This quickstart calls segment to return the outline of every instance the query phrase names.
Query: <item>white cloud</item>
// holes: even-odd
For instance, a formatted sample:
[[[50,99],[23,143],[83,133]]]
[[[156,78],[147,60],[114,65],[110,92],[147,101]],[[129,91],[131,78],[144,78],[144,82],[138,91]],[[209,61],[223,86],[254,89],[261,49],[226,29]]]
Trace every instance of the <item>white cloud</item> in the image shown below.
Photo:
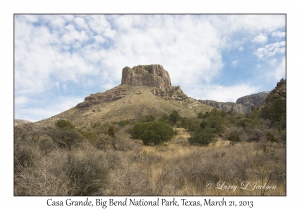
[[[276,32],[272,32],[271,36],[274,37],[281,38],[285,37],[286,33],[281,31],[274,31]]]
[[[16,114],[17,119],[19,116],[32,122],[34,122],[50,117],[67,110],[75,106],[79,103],[82,102],[83,99],[79,97],[74,98],[70,97],[60,97],[58,98],[57,98],[54,104],[48,104],[48,106],[45,102],[42,107],[24,108],[19,108]]]
[[[232,86],[212,85],[214,84],[210,85],[200,86],[195,87],[188,91],[187,92],[192,95],[197,99],[206,100],[214,100],[220,102],[236,102],[237,99],[241,97],[259,92],[260,88],[259,86],[254,86],[246,84],[237,84]]]
[[[282,78],[286,78],[285,73],[286,73],[285,62],[285,56],[278,65],[273,73],[273,75],[276,80],[277,81],[278,81]]]
[[[238,62],[238,60],[234,60],[233,62],[232,60],[232,65],[236,65]]]
[[[249,38],[261,33],[262,28],[266,33],[278,30],[282,25],[282,17],[274,16],[207,16],[185,15],[126,15],[122,16],[112,15],[63,16],[50,15],[46,16],[17,16],[15,23],[15,90],[17,95],[24,95],[28,98],[35,94],[50,90],[58,84],[62,87],[66,86],[65,82],[75,82],[78,89],[88,87],[94,87],[97,92],[120,84],[122,68],[126,66],[132,67],[141,64],[161,64],[170,74],[173,85],[179,85],[186,90],[191,89],[191,84],[208,83],[218,76],[223,67],[222,50],[235,43],[234,47],[240,51],[245,50],[242,46],[245,40],[232,40],[231,35],[240,31],[250,33]],[[256,55],[260,58],[264,58],[285,49],[280,43],[276,48],[275,44],[258,49]],[[33,26],[32,22],[38,22],[37,26]],[[238,60],[234,60],[232,64],[237,64]]]
[[[264,35],[261,34],[252,39],[252,43],[253,42],[257,43],[262,44],[268,41],[268,37]]]
[[[77,27],[79,27],[79,29],[87,29],[87,27],[88,27],[84,18],[80,17],[76,17],[74,20],[74,22],[75,22]]]
[[[266,45],[264,48],[259,48],[255,53],[259,59],[264,59],[264,58],[273,56],[277,54],[284,54],[285,52],[285,41],[280,41],[282,42],[278,42]]]

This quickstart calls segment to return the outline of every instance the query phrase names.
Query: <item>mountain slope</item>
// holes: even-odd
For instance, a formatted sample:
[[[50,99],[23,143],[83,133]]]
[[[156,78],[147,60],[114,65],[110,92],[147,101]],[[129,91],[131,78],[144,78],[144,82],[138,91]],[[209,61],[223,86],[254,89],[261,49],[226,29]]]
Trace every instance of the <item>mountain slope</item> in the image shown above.
[[[157,116],[161,116],[165,114],[170,114],[172,110],[177,110],[181,116],[190,117],[196,117],[198,112],[204,112],[212,110],[213,108],[185,95],[178,85],[177,87],[171,85],[171,81],[168,74],[161,65],[143,65],[131,68],[127,67],[123,68],[122,80],[122,84],[104,92],[93,94],[85,98],[83,102],[72,108],[64,112],[44,120],[37,122],[36,125],[41,126],[52,126],[59,119],[64,119],[72,122],[75,126],[82,127],[89,127],[95,123],[108,123],[131,119],[138,119],[144,115],[152,114]]]
[[[277,85],[270,93],[266,98],[261,104],[258,108],[259,110],[261,109],[268,104],[274,103],[273,102],[277,99],[282,99],[286,100],[286,80],[282,79],[281,81],[277,83]]]

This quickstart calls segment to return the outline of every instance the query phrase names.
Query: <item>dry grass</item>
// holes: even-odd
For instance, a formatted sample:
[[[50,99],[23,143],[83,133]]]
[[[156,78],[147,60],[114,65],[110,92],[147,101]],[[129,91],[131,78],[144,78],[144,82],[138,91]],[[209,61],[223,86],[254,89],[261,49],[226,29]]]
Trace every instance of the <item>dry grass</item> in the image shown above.
[[[256,143],[241,143],[233,145],[227,145],[227,141],[221,142],[205,147],[191,146],[179,140],[185,132],[180,130],[177,137],[173,138],[168,144],[157,146],[142,146],[138,151],[122,153],[122,164],[116,171],[112,171],[110,175],[109,187],[104,193],[108,195],[286,195],[286,172],[285,149],[281,148],[267,147],[265,150],[263,145]],[[275,189],[262,189],[264,185],[275,187]],[[230,189],[223,189],[227,186],[232,188],[236,186],[236,190]],[[209,183],[213,183],[210,187]]]
[[[177,128],[177,134],[170,142],[155,146],[144,146],[141,141],[133,140],[127,135],[122,135],[122,130],[116,139],[111,139],[116,147],[108,147],[104,150],[97,149],[87,142],[82,143],[71,151],[55,148],[47,154],[37,146],[39,144],[28,141],[24,143],[18,142],[19,146],[15,148],[18,153],[15,162],[14,195],[147,195],[286,195],[286,149],[282,147],[276,147],[255,142],[243,142],[228,146],[228,141],[219,141],[206,147],[192,146],[188,144],[189,133],[185,129]],[[254,189],[255,183],[261,186],[266,185],[277,187],[274,189]],[[18,160],[25,157],[30,164],[20,164]],[[248,183],[247,189],[240,188]]]

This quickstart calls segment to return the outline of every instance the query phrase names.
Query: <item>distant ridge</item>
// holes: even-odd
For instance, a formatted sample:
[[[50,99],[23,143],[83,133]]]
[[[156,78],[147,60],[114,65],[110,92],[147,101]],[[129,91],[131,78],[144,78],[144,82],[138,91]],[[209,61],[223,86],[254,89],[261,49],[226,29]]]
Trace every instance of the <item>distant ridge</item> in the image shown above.
[[[267,91],[265,91],[255,94],[253,94],[241,97],[237,99],[236,103],[230,102],[219,102],[211,100],[198,100],[201,102],[205,104],[221,110],[228,111],[236,112],[237,113],[241,113],[245,114],[251,111],[253,107],[258,107],[266,98],[269,94],[271,92]]]

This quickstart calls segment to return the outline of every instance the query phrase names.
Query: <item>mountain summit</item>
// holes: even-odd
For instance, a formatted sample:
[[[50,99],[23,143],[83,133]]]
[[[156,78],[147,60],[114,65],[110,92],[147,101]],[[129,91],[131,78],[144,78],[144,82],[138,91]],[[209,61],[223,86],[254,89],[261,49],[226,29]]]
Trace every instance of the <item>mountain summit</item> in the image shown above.
[[[156,87],[164,91],[168,91],[172,89],[171,80],[169,74],[161,65],[157,64],[152,64],[154,65],[139,65],[132,68],[127,67],[123,68],[122,75],[122,79],[121,83],[123,86],[123,84],[135,86],[139,86],[143,85]]]

